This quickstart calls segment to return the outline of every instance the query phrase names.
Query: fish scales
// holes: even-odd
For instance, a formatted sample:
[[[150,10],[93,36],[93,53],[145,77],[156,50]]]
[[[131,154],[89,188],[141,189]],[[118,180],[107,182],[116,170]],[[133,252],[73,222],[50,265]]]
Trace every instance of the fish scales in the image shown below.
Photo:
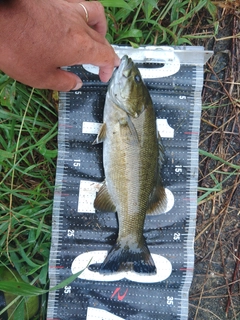
[[[150,194],[149,190],[153,190],[154,179],[155,179],[157,159],[158,155],[155,122],[155,118],[149,107],[141,114],[137,120],[132,120],[139,138],[139,143],[135,139],[129,132],[128,126],[125,128],[116,120],[113,130],[111,126],[107,127],[106,135],[109,142],[104,143],[104,165],[107,184],[108,189],[112,196],[112,199],[116,206],[118,214],[119,224],[119,237],[131,236],[136,238],[142,236],[142,231]],[[106,114],[106,123],[111,123],[108,118],[110,114],[114,109],[107,106],[105,110]],[[124,111],[119,110],[119,117],[123,116]],[[141,134],[143,130],[147,130],[147,134]],[[138,229],[135,228],[136,223],[138,223]]]
[[[104,108],[104,122],[96,142],[103,142],[103,161],[105,176],[105,182],[96,197],[94,204],[96,208],[102,211],[117,211],[119,229],[117,241],[102,264],[97,270],[102,273],[108,273],[131,270],[142,273],[155,273],[156,269],[143,235],[144,222],[147,212],[162,213],[165,205],[165,192],[161,182],[159,163],[159,142],[154,109],[150,95],[142,79],[139,71],[130,58],[124,56],[119,67],[114,74],[109,85]],[[92,269],[97,267],[92,265]]]

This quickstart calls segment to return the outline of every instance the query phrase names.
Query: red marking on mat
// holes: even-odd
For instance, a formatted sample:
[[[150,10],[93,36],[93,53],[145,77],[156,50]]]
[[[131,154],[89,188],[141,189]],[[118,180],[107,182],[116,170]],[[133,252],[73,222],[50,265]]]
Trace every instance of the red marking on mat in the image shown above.
[[[198,135],[200,133],[198,132],[184,132],[184,134],[193,135]]]
[[[193,268],[181,268],[178,270],[183,271],[193,271]]]
[[[63,124],[59,124],[59,126],[68,128],[72,128],[74,126]]]
[[[53,192],[56,194],[58,194],[64,196],[69,196],[69,194],[67,194],[57,191]]]
[[[49,266],[49,268],[54,269],[64,269],[64,267],[62,266]]]
[[[117,293],[117,297],[119,301],[121,301],[126,297],[128,290],[127,288],[123,295],[120,295],[119,292],[121,289],[119,286],[118,289],[117,287],[111,297],[112,299]]]

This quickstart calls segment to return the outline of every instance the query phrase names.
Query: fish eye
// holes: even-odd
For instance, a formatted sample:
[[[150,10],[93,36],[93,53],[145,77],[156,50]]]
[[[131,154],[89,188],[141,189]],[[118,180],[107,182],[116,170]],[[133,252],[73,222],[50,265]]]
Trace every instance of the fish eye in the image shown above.
[[[136,83],[140,83],[141,81],[141,79],[139,75],[137,75],[139,74],[135,75],[134,80],[135,78]]]

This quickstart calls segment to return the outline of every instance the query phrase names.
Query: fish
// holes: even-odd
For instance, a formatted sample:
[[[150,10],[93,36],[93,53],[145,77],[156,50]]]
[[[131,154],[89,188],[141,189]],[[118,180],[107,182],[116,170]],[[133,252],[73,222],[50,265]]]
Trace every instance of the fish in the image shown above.
[[[94,144],[103,142],[103,163],[105,179],[94,201],[95,209],[104,212],[117,212],[118,224],[118,236],[116,242],[108,253],[104,261],[99,265],[90,265],[90,270],[97,271],[102,274],[111,274],[116,272],[127,271],[151,275],[156,273],[156,268],[143,234],[146,214],[158,214],[163,213],[166,207],[166,195],[160,173],[164,157],[163,146],[156,125],[156,117],[151,97],[138,68],[131,58],[126,55],[121,58],[120,66],[115,70],[109,83],[104,106],[103,122]]]

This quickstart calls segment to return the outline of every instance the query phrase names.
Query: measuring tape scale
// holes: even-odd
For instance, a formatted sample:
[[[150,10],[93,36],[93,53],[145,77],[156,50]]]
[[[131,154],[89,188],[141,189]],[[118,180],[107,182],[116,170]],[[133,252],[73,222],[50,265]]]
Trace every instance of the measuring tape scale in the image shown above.
[[[163,184],[169,191],[172,203],[167,213],[157,216],[146,216],[144,235],[154,259],[160,259],[157,265],[164,266],[165,276],[155,282],[134,274],[117,275],[111,280],[104,280],[95,272],[97,280],[89,279],[89,273],[81,276],[70,285],[50,294],[47,319],[130,319],[187,319],[188,309],[188,293],[192,277],[194,260],[193,241],[195,232],[197,169],[198,165],[197,146],[201,105],[201,89],[202,74],[201,67],[183,65],[177,73],[172,76],[158,80],[146,80],[156,111],[157,125],[161,132],[165,153],[165,160],[162,171]],[[115,242],[118,228],[115,213],[95,213],[92,206],[94,195],[104,179],[102,163],[102,145],[92,145],[98,128],[102,121],[102,113],[107,87],[99,84],[94,76],[90,79],[80,91],[62,94],[59,113],[59,151],[57,167],[56,187],[54,200],[52,242],[49,271],[52,286],[86,266],[91,258],[100,261]],[[94,190],[81,193],[81,184],[92,184]],[[74,71],[80,72],[80,76],[84,79],[85,70],[73,67]]]

